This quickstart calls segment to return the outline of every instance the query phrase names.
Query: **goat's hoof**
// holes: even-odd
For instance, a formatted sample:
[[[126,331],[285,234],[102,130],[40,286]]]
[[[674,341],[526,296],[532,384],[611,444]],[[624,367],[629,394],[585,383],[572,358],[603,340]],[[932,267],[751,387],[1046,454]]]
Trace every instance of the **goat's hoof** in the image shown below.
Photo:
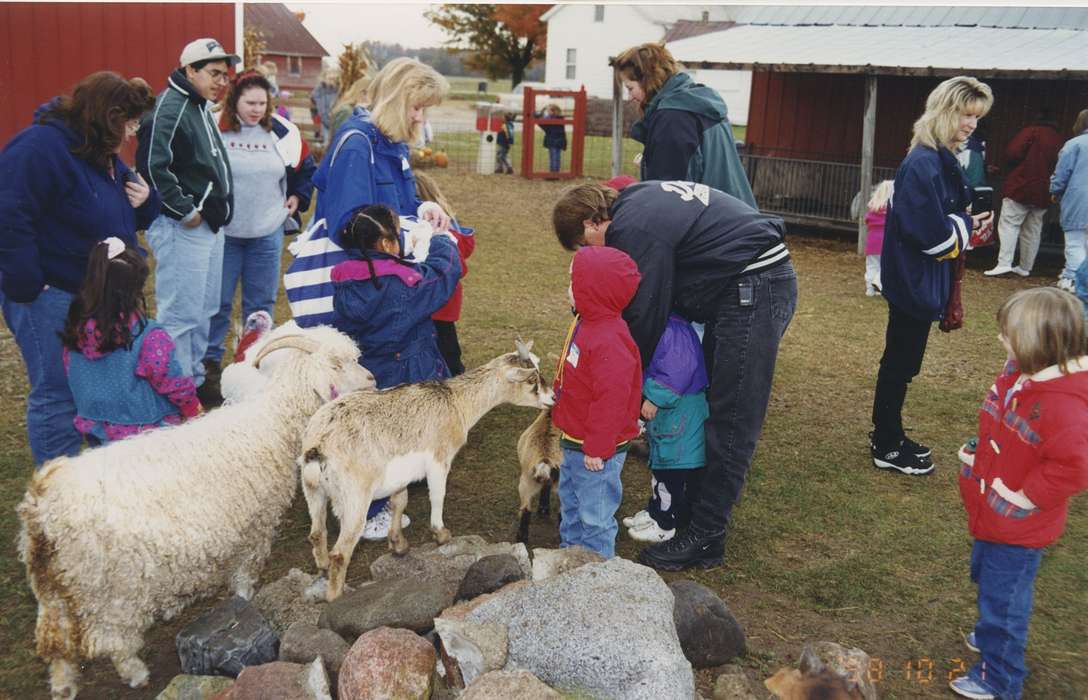
[[[410,545],[406,537],[401,535],[395,538],[390,536],[388,544],[390,550],[397,556],[402,556],[408,552]]]
[[[443,527],[441,528],[436,528],[431,531],[433,531],[436,542],[440,545],[446,544],[453,537],[447,528]]]

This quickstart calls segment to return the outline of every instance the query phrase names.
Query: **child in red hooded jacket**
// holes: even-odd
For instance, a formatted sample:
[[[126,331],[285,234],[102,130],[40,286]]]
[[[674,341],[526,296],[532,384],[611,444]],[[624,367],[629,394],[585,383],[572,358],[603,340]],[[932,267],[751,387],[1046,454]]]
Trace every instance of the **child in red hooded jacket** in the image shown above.
[[[641,404],[642,369],[639,351],[621,314],[638,289],[640,277],[636,264],[625,252],[609,247],[584,247],[576,252],[571,265],[571,284],[568,292],[576,317],[567,336],[554,385],[556,400],[552,415],[555,424],[560,430],[563,455],[559,487],[562,517],[560,529],[561,546],[581,545],[611,559],[618,527],[614,516],[622,497],[621,472],[629,441],[639,434],[638,418]]]
[[[952,689],[961,696],[979,699],[1020,699],[1027,671],[1024,660],[1035,578],[1044,548],[1058,539],[1065,526],[1069,498],[1088,487],[1088,354],[1083,313],[1075,296],[1051,286],[1023,290],[1011,296],[998,311],[999,338],[1008,352],[1008,361],[981,406],[977,449],[965,445],[961,452],[960,492],[968,514],[969,529],[975,540],[970,563],[971,578],[978,586],[978,621],[966,644],[982,656],[966,675],[952,680]]]

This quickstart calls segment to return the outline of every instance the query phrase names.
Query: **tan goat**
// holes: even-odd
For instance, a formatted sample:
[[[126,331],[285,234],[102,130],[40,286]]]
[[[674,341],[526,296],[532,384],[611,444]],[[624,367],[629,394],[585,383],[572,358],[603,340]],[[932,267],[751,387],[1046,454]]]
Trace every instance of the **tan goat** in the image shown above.
[[[299,461],[303,489],[311,519],[310,539],[317,568],[328,572],[327,600],[334,600],[342,594],[346,572],[372,500],[390,495],[393,511],[388,545],[396,554],[404,554],[410,547],[399,526],[407,501],[407,485],[426,477],[431,505],[431,529],[440,545],[452,537],[443,522],[443,503],[452,460],[467,440],[468,431],[491,409],[504,403],[541,408],[551,404],[553,394],[541,377],[538,358],[530,353],[531,344],[517,343],[518,351],[500,356],[485,365],[449,380],[399,386],[385,391],[364,391],[342,396],[316,412],[304,433]],[[327,543],[326,514],[329,501],[340,522],[340,534],[330,556]]]
[[[528,539],[533,497],[539,496],[537,515],[546,516],[550,515],[550,500],[553,483],[557,483],[559,470],[562,459],[562,452],[559,443],[559,430],[554,425],[551,419],[551,407],[541,411],[537,417],[521,435],[518,441],[517,448],[520,470],[518,489],[520,498],[520,518],[517,536],[517,542],[527,543]]]

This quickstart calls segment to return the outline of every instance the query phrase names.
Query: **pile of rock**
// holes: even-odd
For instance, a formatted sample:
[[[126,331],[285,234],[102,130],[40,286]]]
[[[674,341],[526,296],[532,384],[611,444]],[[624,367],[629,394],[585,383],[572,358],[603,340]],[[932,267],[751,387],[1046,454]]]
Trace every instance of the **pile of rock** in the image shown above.
[[[654,570],[620,558],[605,561],[585,549],[534,550],[532,562],[523,544],[492,543],[467,535],[440,546],[432,544],[414,548],[405,556],[385,555],[371,564],[371,580],[330,603],[323,602],[323,581],[297,570],[263,588],[250,603],[235,598],[188,626],[177,637],[185,675],[177,677],[159,698],[213,698],[219,700],[360,698],[557,698],[561,696],[653,699],[695,696],[693,668],[720,665],[745,651],[744,633],[723,602],[708,589],[688,580],[667,585]],[[235,682],[197,678],[193,675],[238,676]],[[188,691],[202,682],[206,690]]]

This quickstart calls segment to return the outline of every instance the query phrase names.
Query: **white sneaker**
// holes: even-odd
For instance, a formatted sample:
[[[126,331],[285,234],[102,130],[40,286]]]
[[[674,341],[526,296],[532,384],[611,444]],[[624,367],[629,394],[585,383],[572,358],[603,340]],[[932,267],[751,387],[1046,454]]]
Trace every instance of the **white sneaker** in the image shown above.
[[[633,527],[628,529],[628,535],[634,540],[642,542],[663,542],[672,538],[675,534],[675,529],[663,530],[656,522],[651,519],[651,524],[641,527]]]
[[[1013,267],[1006,265],[998,265],[993,268],[989,270],[984,271],[983,274],[987,276],[996,276],[1003,275],[1008,273],[1013,272]]]
[[[633,516],[623,518],[622,522],[625,527],[638,529],[655,522],[646,510],[641,510]]]
[[[379,541],[387,538],[392,522],[392,513],[388,506],[367,521],[363,532],[361,538],[368,541]],[[401,523],[402,530],[410,525],[410,520],[407,514],[402,514]]]
[[[1019,266],[1012,267],[1012,272],[1022,277],[1027,277],[1031,274],[1030,270],[1025,269]]]
[[[1073,279],[1064,277],[1059,279],[1056,285],[1058,288],[1071,293],[1074,293],[1075,289],[1075,284]]]

